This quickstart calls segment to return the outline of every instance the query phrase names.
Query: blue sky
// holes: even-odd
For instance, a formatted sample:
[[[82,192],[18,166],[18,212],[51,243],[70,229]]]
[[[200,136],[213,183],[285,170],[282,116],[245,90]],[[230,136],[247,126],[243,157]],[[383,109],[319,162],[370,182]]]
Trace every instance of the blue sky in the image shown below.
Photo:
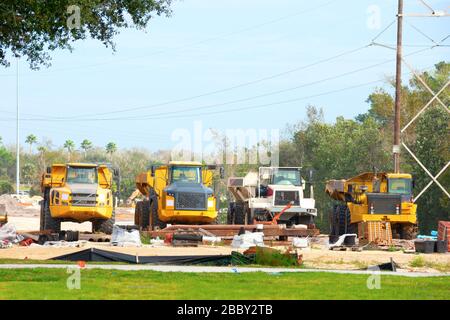
[[[398,1],[330,0],[311,1],[289,0],[187,0],[174,2],[172,18],[158,17],[151,22],[146,32],[130,29],[122,30],[115,40],[117,47],[116,53],[94,40],[75,43],[75,51],[51,51],[52,66],[38,71],[29,70],[26,61],[20,61],[20,104],[23,119],[64,118],[64,121],[22,121],[21,126],[22,143],[29,132],[37,135],[39,139],[51,139],[55,145],[61,145],[67,139],[73,139],[78,145],[85,137],[101,147],[111,140],[124,148],[141,147],[152,150],[172,148],[171,133],[178,128],[193,130],[194,121],[202,121],[203,127],[221,130],[243,128],[284,129],[287,123],[294,123],[305,118],[305,106],[311,104],[323,107],[326,120],[332,122],[339,115],[350,118],[367,110],[366,97],[375,87],[385,85],[379,82],[331,94],[324,93],[375,81],[394,74],[395,65],[393,61],[355,73],[324,81],[347,72],[368,67],[395,58],[395,51],[380,47],[372,46],[327,62],[264,80],[263,79],[364,46],[395,19]],[[5,144],[15,144],[15,63],[9,68],[0,67],[0,134]],[[437,41],[447,36],[450,29],[450,18],[407,18],[404,27],[405,54],[424,49],[415,45],[432,45],[431,41],[414,29],[411,24]],[[442,47],[425,51],[407,58],[418,69],[429,68],[435,63],[449,58],[450,47]],[[374,4],[380,8],[380,28],[369,28],[370,10]],[[376,40],[385,44],[395,45],[395,23]],[[426,12],[426,8],[415,0],[405,0],[405,12]],[[439,9],[448,9],[448,1],[429,1],[429,5]],[[80,117],[81,120],[67,121],[67,117]],[[121,112],[129,107],[137,110]],[[228,103],[235,100],[244,100],[237,103]],[[195,111],[188,111],[193,108],[202,108]],[[99,121],[106,118],[117,120]],[[242,84],[239,88],[228,89]],[[277,94],[266,94],[281,91]]]

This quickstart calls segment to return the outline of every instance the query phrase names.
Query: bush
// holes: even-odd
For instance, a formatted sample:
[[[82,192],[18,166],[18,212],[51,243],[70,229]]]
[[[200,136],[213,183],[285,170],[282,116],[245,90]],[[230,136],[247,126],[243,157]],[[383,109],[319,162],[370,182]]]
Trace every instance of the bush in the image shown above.
[[[12,184],[9,181],[5,180],[0,180],[0,195],[3,194],[10,194],[14,192],[14,188]]]
[[[284,267],[295,266],[299,266],[299,263],[297,259],[296,254],[291,253],[289,250],[284,253],[270,248],[260,247],[256,247],[256,256],[255,261],[257,265],[274,266]]]

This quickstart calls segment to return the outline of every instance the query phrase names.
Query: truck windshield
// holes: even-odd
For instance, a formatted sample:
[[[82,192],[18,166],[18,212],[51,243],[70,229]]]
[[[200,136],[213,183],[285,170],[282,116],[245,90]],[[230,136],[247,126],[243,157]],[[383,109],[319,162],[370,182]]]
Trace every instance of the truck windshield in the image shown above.
[[[298,169],[279,169],[274,171],[273,176],[273,184],[278,185],[290,185],[299,186],[301,185],[301,181],[300,172]]]
[[[67,183],[93,184],[96,184],[98,180],[97,172],[97,168],[95,167],[68,167],[67,174],[67,180],[66,178]]]
[[[411,180],[409,179],[395,178],[390,178],[388,181],[388,191],[389,193],[402,194],[411,194]]]
[[[201,181],[201,168],[199,167],[186,166],[184,167],[182,166],[172,167],[172,172],[171,181],[174,182],[181,182],[196,183],[200,183]]]

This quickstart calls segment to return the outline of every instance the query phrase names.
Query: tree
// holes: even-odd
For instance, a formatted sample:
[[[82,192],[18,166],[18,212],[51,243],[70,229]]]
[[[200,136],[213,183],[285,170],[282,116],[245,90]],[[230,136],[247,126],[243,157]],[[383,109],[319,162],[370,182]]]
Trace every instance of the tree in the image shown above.
[[[65,148],[63,149],[67,149],[68,155],[68,159],[70,162],[71,156],[71,155],[74,149],[75,149],[75,145],[74,141],[70,140],[66,140],[63,147]]]
[[[106,146],[106,153],[110,155],[110,158],[112,158],[112,156],[117,150],[117,145],[113,142],[109,142]]]
[[[72,43],[78,40],[83,40],[89,37],[100,41],[107,47],[116,48],[113,40],[114,36],[119,33],[119,28],[132,28],[143,29],[147,26],[150,19],[156,15],[170,15],[171,0],[135,0],[131,1],[115,0],[79,0],[75,2],[68,0],[26,1],[8,0],[2,0],[0,7],[0,64],[6,66],[11,65],[7,57],[16,56],[25,56],[29,62],[32,69],[37,69],[43,64],[48,66],[50,58],[47,52],[57,49],[64,49],[73,50]]]
[[[26,143],[30,145],[29,153],[31,154],[32,152],[32,145],[36,143],[37,143],[37,137],[35,135],[31,134],[27,136],[25,142]]]
[[[93,147],[92,142],[86,139],[84,139],[81,144],[81,149],[85,150],[84,151],[84,157],[86,160],[87,152],[87,151]]]
[[[450,115],[441,107],[437,106],[431,108],[424,113],[418,120],[416,131],[417,138],[415,143],[411,148],[417,157],[432,174],[436,175],[450,159],[450,139],[448,139],[450,130]],[[437,228],[437,220],[450,220],[450,213],[448,209],[450,204],[449,199],[434,182],[427,191],[417,200],[418,210],[418,215],[420,231],[427,233]],[[429,183],[431,179],[423,170],[411,157],[409,160],[413,169],[415,181],[415,193],[416,195]],[[450,169],[448,169],[437,179],[446,190],[450,190]]]

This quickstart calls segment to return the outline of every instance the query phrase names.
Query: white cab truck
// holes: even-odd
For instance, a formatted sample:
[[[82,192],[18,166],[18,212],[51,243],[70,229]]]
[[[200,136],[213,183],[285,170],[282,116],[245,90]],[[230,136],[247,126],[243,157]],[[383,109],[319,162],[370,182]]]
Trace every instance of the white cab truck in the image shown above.
[[[289,227],[290,226],[302,224],[307,225],[311,228],[314,228],[314,219],[317,215],[317,210],[315,206],[313,187],[311,183],[306,183],[302,176],[301,168],[297,167],[260,167],[258,172],[250,172],[244,177],[230,177],[228,180],[228,189],[232,196],[233,200],[229,204],[227,220],[227,224],[252,224],[271,221],[277,216],[277,224],[285,224]]]

